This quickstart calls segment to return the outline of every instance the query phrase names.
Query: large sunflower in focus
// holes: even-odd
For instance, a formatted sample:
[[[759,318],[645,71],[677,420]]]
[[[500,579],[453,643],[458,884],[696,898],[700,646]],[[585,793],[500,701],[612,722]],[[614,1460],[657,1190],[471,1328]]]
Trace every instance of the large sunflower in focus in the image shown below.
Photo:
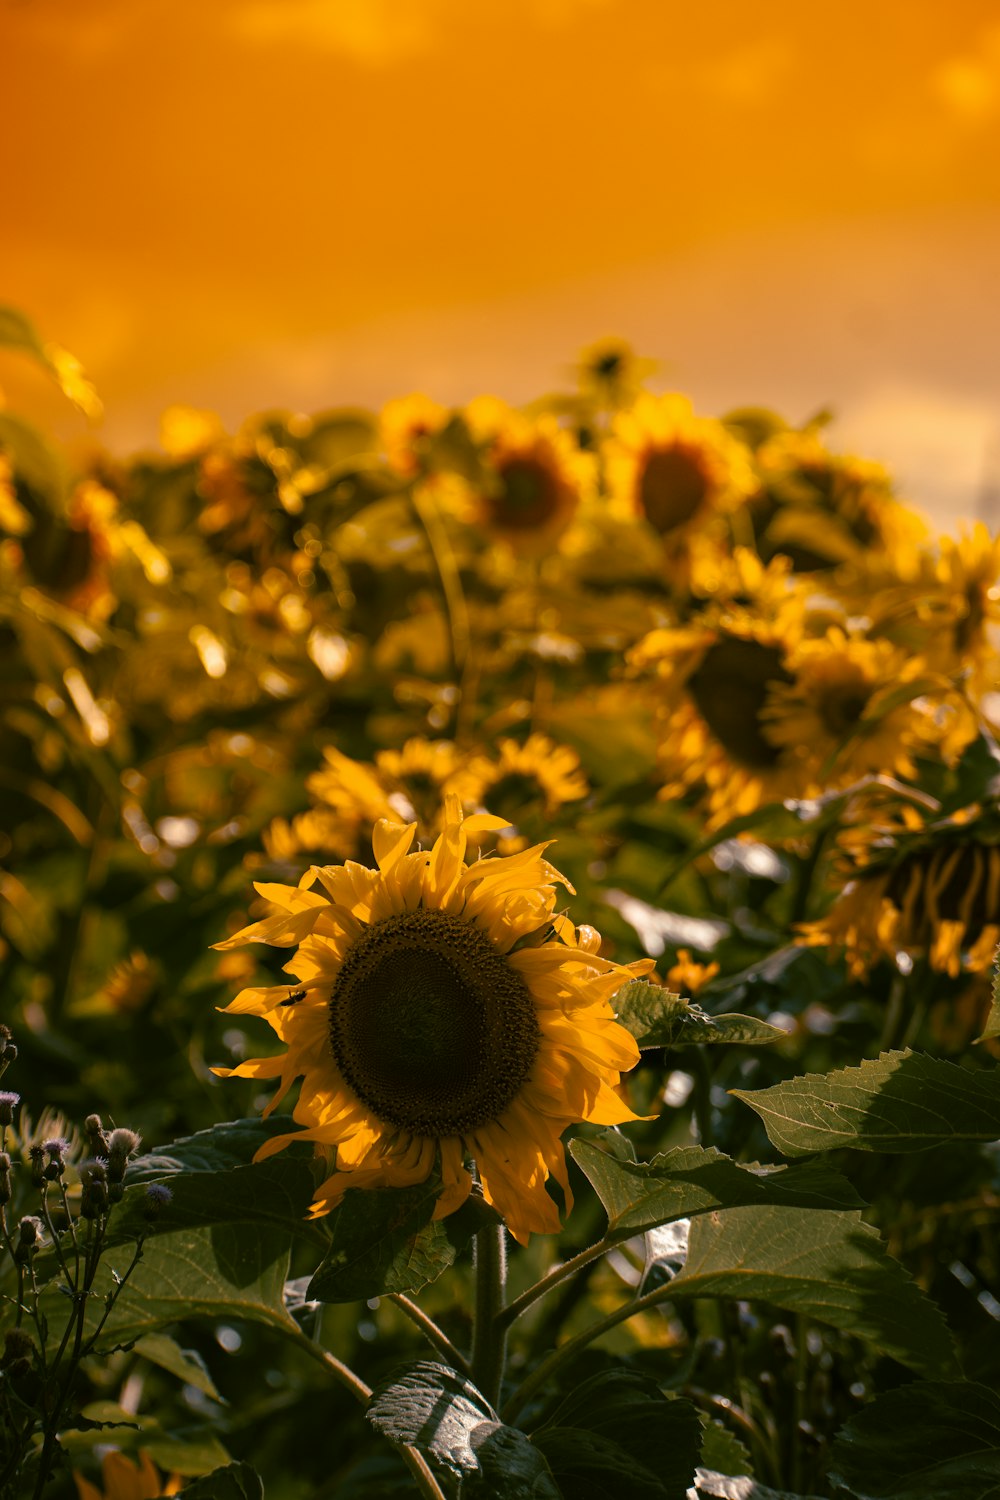
[[[313,868],[317,890],[263,884],[258,892],[280,910],[216,946],[226,948],[256,940],[298,948],[286,966],[299,998],[289,1006],[289,986],[244,989],[227,1009],[264,1016],[288,1048],[280,1056],[247,1061],[219,1074],[281,1080],[269,1113],[299,1076],[303,1080],[294,1116],[301,1130],[269,1140],[257,1155],[267,1157],[297,1139],[311,1140],[336,1168],[318,1189],[312,1214],[327,1214],[351,1187],[403,1186],[425,1181],[437,1167],[442,1183],[436,1218],[459,1209],[472,1187],[467,1161],[473,1159],[484,1193],[522,1244],[532,1232],[557,1232],[560,1214],[545,1185],[554,1177],[569,1207],[571,1196],[560,1136],[571,1122],[617,1123],[636,1118],[615,1091],[622,1072],[639,1061],[635,1041],[615,1020],[609,999],[645,963],[627,968],[598,957],[599,935],[553,915],[559,873],[543,858],[544,844],[511,856],[466,862],[467,836],[507,826],[488,814],[463,820],[458,799],[449,796],[443,830],[431,850],[411,850],[416,826],[379,821],[372,836],[376,869],[354,864]]]

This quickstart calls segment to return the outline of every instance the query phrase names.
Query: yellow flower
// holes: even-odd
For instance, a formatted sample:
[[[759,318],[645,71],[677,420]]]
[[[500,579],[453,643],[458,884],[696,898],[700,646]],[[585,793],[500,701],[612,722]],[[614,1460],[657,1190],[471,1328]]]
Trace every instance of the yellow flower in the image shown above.
[[[720,967],[719,962],[712,962],[706,965],[691,959],[690,949],[678,948],[675,962],[667,972],[666,980],[669,987],[695,995],[718,974]]]
[[[490,397],[475,400],[465,409],[465,418],[473,439],[482,446],[483,469],[481,482],[472,486],[472,516],[489,536],[502,539],[517,551],[541,553],[569,526],[591,474],[591,460],[579,451],[551,414],[529,417]]]
[[[513,825],[518,825],[526,813],[540,806],[550,818],[566,803],[588,796],[589,785],[576,752],[566,746],[557,744],[542,733],[533,733],[521,744],[509,738],[497,742],[498,760],[484,753],[474,754],[449,783],[467,806],[483,806],[486,802],[511,818]]]
[[[769,742],[804,769],[811,792],[850,782],[866,773],[882,773],[908,778],[916,775],[914,752],[928,748],[941,737],[938,721],[920,699],[932,688],[924,661],[903,652],[887,641],[851,636],[841,626],[831,625],[821,637],[801,639],[788,654],[786,665],[792,680],[773,683],[761,716]]]
[[[318,890],[261,884],[257,891],[278,910],[216,947],[259,941],[298,948],[285,967],[299,999],[288,1006],[289,986],[244,989],[227,1009],[264,1016],[287,1047],[283,1054],[216,1071],[225,1076],[280,1079],[269,1113],[299,1076],[303,1080],[293,1117],[303,1129],[270,1140],[257,1155],[267,1157],[297,1139],[311,1140],[336,1168],[317,1190],[313,1215],[327,1214],[351,1187],[403,1186],[425,1181],[437,1167],[442,1184],[435,1217],[454,1213],[471,1191],[468,1159],[473,1158],[485,1195],[523,1244],[532,1232],[557,1232],[560,1216],[545,1184],[554,1177],[569,1207],[571,1196],[560,1135],[573,1122],[617,1123],[636,1118],[615,1092],[621,1073],[639,1061],[636,1043],[614,1018],[610,1000],[622,983],[649,964],[624,967],[598,956],[599,934],[554,915],[557,883],[565,880],[544,858],[544,844],[505,858],[465,859],[468,836],[507,826],[489,814],[463,819],[457,797],[449,797],[443,831],[429,851],[411,850],[415,827],[379,821],[372,838],[376,869],[351,863],[312,869]]]
[[[609,484],[613,505],[621,514],[641,517],[662,537],[671,543],[696,537],[714,519],[737,508],[753,490],[753,476],[747,449],[718,422],[696,417],[689,399],[677,393],[654,396],[643,392],[631,409],[617,415],[607,446]]]
[[[587,346],[580,353],[577,371],[581,394],[599,407],[615,409],[631,404],[638,396],[645,380],[655,372],[657,362],[637,356],[629,342],[615,337],[607,337]]]
[[[627,654],[632,669],[652,669],[660,686],[657,722],[664,797],[692,794],[706,803],[711,829],[768,801],[803,794],[803,774],[795,758],[772,739],[766,714],[776,689],[794,681],[788,662],[804,630],[805,612],[802,594],[787,587],[787,565],[782,559],[763,570],[758,559],[744,549],[738,549],[718,580],[725,587],[689,626],[653,630]]]
[[[843,947],[851,974],[863,978],[878,958],[925,957],[933,970],[957,977],[962,971],[983,972],[992,964],[1000,939],[1000,830],[996,813],[975,808],[936,823],[925,824],[909,808],[902,828],[855,830],[849,880],[824,918],[801,926],[801,941],[807,945]]]
[[[419,472],[427,450],[429,439],[442,430],[449,420],[449,409],[423,394],[414,394],[407,397],[394,399],[385,404],[380,413],[380,434],[382,448],[391,467],[408,478]]]
[[[103,1491],[74,1471],[74,1477],[79,1500],[154,1500],[179,1493],[182,1481],[177,1475],[168,1480],[162,1479],[146,1452],[140,1452],[138,1465],[118,1450],[112,1450],[105,1454],[102,1464]]]

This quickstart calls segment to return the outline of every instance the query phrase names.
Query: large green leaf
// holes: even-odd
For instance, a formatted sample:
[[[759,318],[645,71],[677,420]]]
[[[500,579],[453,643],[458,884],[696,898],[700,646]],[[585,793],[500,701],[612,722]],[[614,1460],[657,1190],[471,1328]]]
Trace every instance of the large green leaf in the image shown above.
[[[595,1188],[609,1217],[609,1234],[624,1239],[677,1219],[739,1205],[764,1204],[792,1205],[828,1209],[854,1209],[862,1202],[845,1178],[825,1162],[785,1168],[743,1167],[714,1148],[678,1147],[642,1163],[618,1159],[589,1141],[578,1139],[571,1143],[570,1152]]]
[[[992,1141],[1000,1137],[1000,1070],[974,1072],[947,1061],[898,1050],[826,1075],[806,1075],[760,1091],[732,1091],[760,1115],[773,1144],[786,1155],[797,1156],[845,1146],[872,1151],[910,1152],[956,1140]]]
[[[614,1005],[618,1021],[634,1036],[640,1048],[733,1044],[762,1045],[781,1039],[785,1034],[781,1029],[751,1016],[736,1014],[710,1015],[699,1006],[647,981],[635,980],[625,985],[615,996]]]
[[[435,1178],[408,1188],[350,1189],[330,1220],[332,1231],[329,1251],[311,1279],[306,1295],[309,1299],[332,1303],[364,1300],[387,1293],[414,1292],[434,1280],[453,1263],[476,1231],[497,1218],[480,1198],[472,1198],[457,1212],[440,1221],[431,1222],[440,1192],[440,1182]]]
[[[669,1296],[718,1296],[761,1301],[802,1313],[864,1339],[909,1368],[919,1372],[958,1377],[961,1371],[940,1309],[925,1296],[901,1265],[888,1255],[876,1231],[861,1221],[859,1213],[783,1206],[729,1208],[692,1218],[686,1263],[669,1285]]]
[[[264,1500],[264,1490],[259,1477],[248,1463],[238,1462],[216,1470],[184,1486],[184,1494],[188,1500]]]
[[[699,1455],[702,1433],[696,1410],[688,1400],[666,1398],[653,1380],[635,1371],[615,1369],[593,1376],[571,1393],[561,1404],[547,1423],[533,1434],[533,1442],[543,1453],[565,1500],[586,1500],[605,1494],[615,1500],[685,1500]]]
[[[851,1418],[838,1436],[831,1454],[831,1476],[861,1500],[995,1500],[1000,1496],[1000,1397],[994,1390],[975,1382],[920,1381],[888,1392]]]
[[[374,1427],[393,1442],[408,1444],[418,1449],[438,1472],[461,1483],[461,1496],[512,1500],[560,1500],[560,1495],[543,1456],[522,1431],[505,1425],[475,1386],[448,1367],[431,1361],[418,1361],[394,1372],[374,1390],[366,1416]]]
[[[99,1348],[125,1343],[187,1318],[201,1316],[256,1320],[291,1332],[297,1328],[284,1306],[283,1295],[289,1256],[288,1236],[279,1229],[252,1225],[219,1225],[164,1235],[144,1247],[142,1259],[125,1285],[100,1336]],[[103,1312],[105,1296],[115,1288],[114,1274],[125,1273],[132,1247],[125,1245],[107,1250],[101,1261],[87,1315],[87,1331],[93,1330]],[[42,1294],[41,1305],[49,1320],[50,1336],[59,1336],[72,1310],[69,1301],[51,1282]]]
[[[240,1223],[278,1226],[285,1231],[325,1246],[329,1236],[321,1225],[308,1219],[308,1209],[314,1194],[315,1176],[309,1160],[282,1158],[216,1172],[181,1171],[156,1179],[170,1188],[171,1199],[150,1216],[146,1183],[129,1187],[110,1221],[110,1243],[162,1235],[193,1227]]]
[[[221,1123],[177,1140],[155,1151],[134,1158],[129,1165],[127,1179],[129,1183],[165,1180],[174,1172],[220,1172],[230,1168],[251,1163],[257,1150],[275,1135],[292,1132],[297,1128],[294,1119],[287,1115],[276,1115],[266,1119],[258,1117]]]
[[[1000,1037],[1000,965],[994,972],[992,991],[992,1003],[982,1035],[978,1040],[990,1040]]]

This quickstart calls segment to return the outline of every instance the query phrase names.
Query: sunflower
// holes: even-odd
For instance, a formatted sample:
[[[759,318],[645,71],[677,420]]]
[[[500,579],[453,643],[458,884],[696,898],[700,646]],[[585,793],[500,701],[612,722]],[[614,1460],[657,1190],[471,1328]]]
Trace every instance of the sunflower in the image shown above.
[[[140,1452],[138,1465],[117,1449],[105,1453],[102,1463],[103,1491],[77,1473],[73,1474],[79,1500],[153,1500],[177,1494],[182,1482],[178,1475],[164,1481],[146,1452]]]
[[[847,783],[869,773],[885,773],[907,778],[916,776],[914,754],[940,740],[942,730],[924,695],[946,686],[930,680],[925,662],[882,640],[868,640],[832,623],[820,637],[801,639],[787,655],[787,668],[792,680],[774,682],[760,716],[769,742],[803,767],[812,792]]]
[[[616,1092],[621,1073],[639,1061],[635,1041],[616,1021],[609,1001],[619,987],[649,963],[625,967],[599,957],[600,935],[554,914],[557,883],[567,884],[538,845],[508,857],[465,860],[468,836],[506,827],[504,820],[485,814],[463,820],[459,800],[449,795],[443,831],[429,851],[411,850],[416,826],[379,821],[373,833],[374,870],[353,863],[312,869],[318,890],[269,884],[256,888],[278,911],[215,946],[224,949],[253,940],[298,948],[284,968],[292,977],[297,1002],[289,1005],[289,986],[244,989],[227,1010],[264,1016],[288,1049],[280,1055],[215,1070],[223,1076],[280,1079],[269,1114],[299,1076],[303,1081],[293,1114],[301,1130],[270,1139],[257,1155],[267,1157],[299,1139],[312,1140],[335,1169],[317,1190],[312,1215],[330,1213],[350,1187],[404,1186],[426,1181],[437,1168],[442,1183],[435,1216],[441,1219],[463,1205],[472,1184],[467,1162],[473,1158],[484,1195],[523,1244],[532,1232],[557,1232],[560,1213],[545,1187],[549,1177],[558,1183],[568,1210],[572,1200],[560,1136],[575,1121],[615,1124],[636,1118]]]
[[[876,825],[853,830],[847,883],[823,919],[801,925],[800,941],[809,946],[835,946],[843,949],[853,976],[864,977],[878,958],[925,957],[931,969],[956,978],[962,971],[980,973],[990,968],[1000,942],[1000,815],[995,808],[983,810],[977,806],[936,822],[925,822],[915,809],[907,808],[900,824],[880,828]]]
[[[778,554],[788,557],[797,571],[824,571],[849,563],[867,569],[873,555],[881,554],[894,568],[912,557],[926,527],[916,514],[894,498],[890,476],[882,465],[850,455],[831,454],[815,425],[799,430],[784,428],[771,434],[756,450],[758,487],[751,502],[757,549],[765,561]]]
[[[388,401],[381,410],[379,421],[381,445],[389,464],[394,470],[408,478],[415,476],[421,469],[427,456],[429,441],[445,427],[450,417],[449,409],[421,393]]]
[[[517,825],[526,811],[542,809],[547,817],[555,816],[564,804],[587,796],[590,789],[578,756],[570,747],[557,744],[544,734],[536,732],[529,735],[522,745],[511,738],[497,742],[498,758],[483,753],[472,754],[450,783],[465,805],[479,807],[487,802]]]
[[[576,370],[580,393],[585,399],[598,408],[614,410],[631,405],[641,392],[644,381],[656,371],[656,362],[636,355],[630,343],[618,337],[608,337],[599,340],[581,350]]]
[[[776,690],[794,683],[790,658],[805,629],[805,607],[802,593],[788,588],[787,563],[780,559],[763,570],[758,559],[746,549],[738,549],[719,575],[720,591],[688,625],[654,629],[627,654],[633,672],[652,670],[660,690],[657,719],[663,797],[693,795],[706,804],[711,828],[732,817],[752,812],[765,801],[803,794],[803,774],[796,757],[772,738],[767,714]]]
[[[695,417],[690,400],[676,392],[655,396],[643,392],[630,410],[617,414],[607,445],[608,477],[612,506],[623,515],[642,518],[670,546],[689,544],[701,536],[720,517],[738,508],[754,489],[749,451],[717,421]]]
[[[541,554],[567,528],[589,483],[593,464],[587,455],[580,452],[551,413],[530,417],[497,400],[483,397],[471,402],[463,414],[472,438],[480,447],[482,458],[482,478],[471,486],[471,516],[490,537],[503,540],[517,552]]]

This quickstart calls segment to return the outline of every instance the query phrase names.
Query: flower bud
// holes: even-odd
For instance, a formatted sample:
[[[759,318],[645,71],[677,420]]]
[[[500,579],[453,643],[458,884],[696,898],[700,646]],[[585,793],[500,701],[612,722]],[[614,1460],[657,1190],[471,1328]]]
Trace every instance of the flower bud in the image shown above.
[[[40,1245],[41,1235],[41,1221],[34,1216],[27,1215],[19,1222],[18,1233],[18,1240],[14,1247],[14,1256],[15,1264],[20,1266],[31,1261]]]
[[[11,1158],[7,1152],[3,1150],[0,1154],[0,1207],[10,1202],[12,1196],[11,1175]]]
[[[0,1127],[10,1126],[13,1122],[13,1112],[20,1100],[20,1095],[15,1092],[4,1091],[0,1093]]]
[[[141,1138],[137,1133],[126,1128],[115,1128],[108,1138],[108,1180],[114,1184],[120,1184],[124,1179],[128,1159],[138,1148]]]
[[[169,1187],[161,1183],[151,1183],[146,1188],[145,1192],[144,1217],[150,1222],[155,1222],[163,1208],[172,1200],[172,1193]]]
[[[69,1150],[69,1142],[64,1138],[52,1138],[42,1143],[42,1149],[48,1155],[49,1160],[44,1172],[45,1179],[49,1181],[56,1181],[64,1175],[66,1154]]]
[[[35,1352],[35,1343],[31,1336],[23,1328],[12,1328],[5,1331],[3,1353],[0,1357],[0,1369],[4,1370],[9,1378],[14,1379],[28,1372]]]
[[[103,1128],[100,1114],[92,1113],[85,1118],[84,1128],[88,1138],[88,1145],[93,1156],[106,1156],[108,1149],[108,1138]]]
[[[33,1186],[41,1188],[45,1183],[45,1153],[42,1146],[38,1144],[34,1144],[29,1147],[29,1155],[31,1167],[31,1178]]]
[[[107,1179],[107,1170],[104,1162],[94,1159],[81,1164],[79,1170],[82,1189],[80,1212],[83,1217],[92,1219],[102,1216],[108,1212],[109,1202]]]

